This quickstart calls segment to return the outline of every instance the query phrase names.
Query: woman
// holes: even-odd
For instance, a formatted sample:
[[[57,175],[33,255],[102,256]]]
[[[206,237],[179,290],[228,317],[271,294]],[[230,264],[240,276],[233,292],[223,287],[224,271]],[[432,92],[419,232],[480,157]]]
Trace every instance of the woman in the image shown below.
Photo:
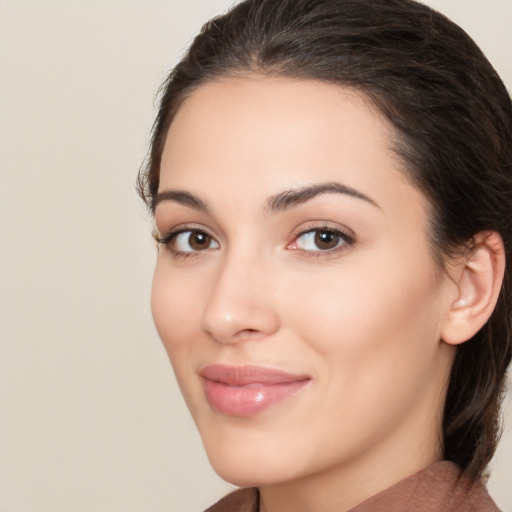
[[[153,286],[152,305],[155,322],[214,469],[226,480],[248,489],[230,495],[209,510],[273,511],[498,510],[481,482],[497,443],[499,408],[506,369],[511,358],[512,144],[512,105],[506,89],[479,49],[459,27],[427,7],[410,0],[246,0],[205,26],[165,84],[146,169],[140,175],[140,191],[154,214],[159,251]]]

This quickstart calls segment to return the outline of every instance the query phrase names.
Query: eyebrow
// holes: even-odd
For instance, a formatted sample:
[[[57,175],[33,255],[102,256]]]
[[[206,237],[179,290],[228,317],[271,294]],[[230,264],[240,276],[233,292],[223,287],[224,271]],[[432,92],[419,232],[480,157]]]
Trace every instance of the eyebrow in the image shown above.
[[[158,204],[165,201],[170,201],[176,203],[202,211],[208,211],[208,207],[206,203],[198,197],[186,191],[178,190],[167,190],[157,194],[151,205],[151,211],[154,213]]]
[[[336,182],[328,182],[284,191],[270,197],[267,201],[266,209],[271,213],[276,213],[284,211],[292,207],[306,202],[320,195],[324,194],[333,193],[347,195],[365,201],[378,208],[381,208],[374,200],[353,188]],[[167,190],[157,194],[151,206],[152,213],[155,212],[157,205],[165,201],[169,201],[205,212],[209,210],[207,203],[193,194],[189,192],[181,190]]]
[[[270,197],[267,202],[267,209],[272,213],[281,212],[299,204],[304,203],[319,195],[330,193],[343,194],[365,201],[378,208],[381,208],[374,200],[355,189],[337,182],[328,182],[302,187],[297,189],[287,190]]]

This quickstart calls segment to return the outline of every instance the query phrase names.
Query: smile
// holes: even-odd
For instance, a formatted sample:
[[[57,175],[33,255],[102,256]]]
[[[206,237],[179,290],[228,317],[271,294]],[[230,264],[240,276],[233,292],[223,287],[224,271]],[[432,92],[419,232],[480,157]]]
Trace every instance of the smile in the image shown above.
[[[200,374],[207,400],[214,410],[222,414],[239,417],[250,417],[266,409],[295,395],[310,382],[311,378],[305,375],[296,375],[263,367],[253,366],[245,366],[239,367],[219,365],[212,365],[204,367]]]

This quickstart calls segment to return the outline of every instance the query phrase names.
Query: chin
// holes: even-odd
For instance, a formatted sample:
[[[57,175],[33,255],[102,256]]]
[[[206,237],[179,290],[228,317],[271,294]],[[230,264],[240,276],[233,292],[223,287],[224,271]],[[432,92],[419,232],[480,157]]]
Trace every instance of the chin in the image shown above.
[[[264,484],[259,477],[261,475],[255,474],[255,470],[243,466],[248,466],[247,462],[239,467],[228,467],[224,464],[218,465],[212,465],[213,468],[217,475],[225,481],[237,487],[258,487]]]
[[[281,453],[281,457],[277,457],[275,448],[269,449],[268,445],[273,443],[263,444],[249,440],[243,443],[237,443],[234,439],[224,444],[218,442],[212,443],[205,443],[205,449],[211,465],[216,473],[224,480],[238,487],[256,487],[275,484],[295,478],[298,464],[287,463],[286,453]]]
[[[293,475],[288,475],[277,468],[273,468],[268,464],[264,464],[244,459],[235,460],[234,456],[227,456],[219,461],[210,459],[214,471],[224,480],[238,487],[258,487],[281,483],[285,481],[293,479]]]

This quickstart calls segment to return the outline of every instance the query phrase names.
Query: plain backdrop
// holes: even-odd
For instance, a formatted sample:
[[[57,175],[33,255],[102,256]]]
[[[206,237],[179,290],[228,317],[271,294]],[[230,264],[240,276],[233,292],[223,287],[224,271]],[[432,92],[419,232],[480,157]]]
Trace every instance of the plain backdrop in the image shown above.
[[[162,79],[205,20],[232,4],[229,0],[0,0],[0,494],[0,512],[178,512],[201,511],[231,488],[210,470],[194,427],[183,404],[163,348],[151,322],[149,296],[155,249],[150,236],[151,222],[133,188],[137,170],[144,156],[155,111],[153,99]],[[428,2],[460,23],[483,48],[510,88],[512,84],[512,0],[432,0]],[[500,446],[489,487],[501,508],[512,511],[512,415],[509,411],[509,427]]]

